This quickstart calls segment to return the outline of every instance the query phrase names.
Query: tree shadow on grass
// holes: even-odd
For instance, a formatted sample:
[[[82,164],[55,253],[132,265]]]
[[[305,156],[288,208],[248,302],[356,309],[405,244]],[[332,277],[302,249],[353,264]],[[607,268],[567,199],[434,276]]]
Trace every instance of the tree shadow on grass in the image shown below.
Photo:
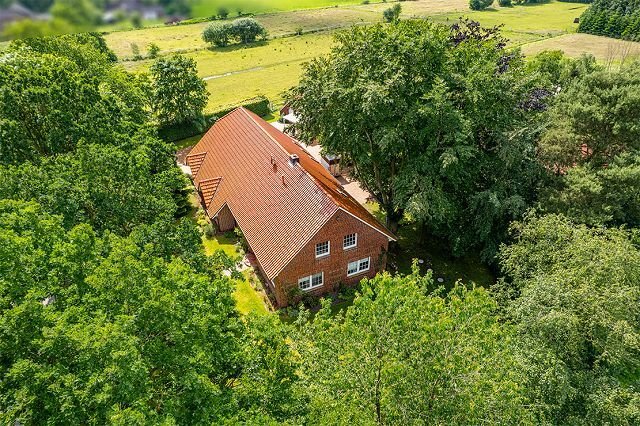
[[[206,48],[208,50],[212,52],[232,52],[241,50],[246,49],[250,49],[256,47],[266,46],[269,42],[269,40],[260,40],[250,43],[243,44],[241,43],[229,45],[224,47],[210,46]]]

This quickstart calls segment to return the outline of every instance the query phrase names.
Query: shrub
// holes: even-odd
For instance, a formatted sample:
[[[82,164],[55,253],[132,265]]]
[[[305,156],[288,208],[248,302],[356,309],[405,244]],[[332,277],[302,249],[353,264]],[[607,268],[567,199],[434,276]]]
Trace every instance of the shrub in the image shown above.
[[[149,57],[152,58],[156,58],[158,55],[160,51],[160,49],[158,45],[154,43],[150,43],[147,48],[147,52]]]
[[[204,229],[204,233],[206,237],[206,238],[210,239],[214,237],[216,233],[215,227],[214,227],[212,223],[208,222],[205,226]]]
[[[512,6],[512,1],[510,0],[498,0],[498,2],[499,6],[504,7],[508,7]]]
[[[140,50],[138,45],[135,43],[131,43],[130,45],[133,56],[133,60],[139,60],[143,59],[141,53],[140,55]]]
[[[494,0],[470,0],[470,9],[475,10],[482,10],[487,8],[492,5]]]
[[[383,20],[388,23],[395,22],[399,20],[400,14],[402,9],[400,4],[395,4],[395,5],[383,11]]]
[[[231,34],[242,43],[245,44],[254,42],[258,38],[266,38],[267,34],[266,30],[259,22],[252,18],[240,18],[233,21],[231,25]]]
[[[228,45],[230,41],[232,34],[232,25],[228,23],[215,23],[215,22],[208,25],[203,32],[202,38],[205,42],[213,44],[218,47],[224,47]]]
[[[220,19],[225,19],[227,18],[229,14],[229,10],[226,7],[222,6],[223,7],[219,7],[218,10],[217,14]]]

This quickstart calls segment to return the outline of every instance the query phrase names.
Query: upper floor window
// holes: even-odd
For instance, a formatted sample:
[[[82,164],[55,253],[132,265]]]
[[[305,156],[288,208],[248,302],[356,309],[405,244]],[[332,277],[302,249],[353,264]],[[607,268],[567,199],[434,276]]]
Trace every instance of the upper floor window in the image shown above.
[[[343,239],[343,249],[348,249],[353,248],[357,246],[357,233],[352,233],[354,234],[345,235]]]
[[[298,284],[300,289],[305,291],[310,290],[323,285],[323,272],[322,272],[307,276],[299,279]]]
[[[316,258],[318,258],[326,256],[330,254],[330,242],[328,241],[324,241],[326,242],[317,243],[315,249],[315,254]]]
[[[363,272],[368,271],[370,267],[370,259],[368,256],[367,258],[352,262],[349,263],[347,267],[347,276],[351,276]]]

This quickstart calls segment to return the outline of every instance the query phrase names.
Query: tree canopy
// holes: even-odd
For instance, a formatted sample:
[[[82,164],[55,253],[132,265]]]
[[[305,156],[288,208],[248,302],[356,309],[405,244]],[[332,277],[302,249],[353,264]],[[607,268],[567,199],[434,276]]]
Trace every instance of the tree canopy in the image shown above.
[[[516,296],[507,303],[508,317],[515,323],[524,359],[527,381],[525,387],[542,410],[544,418],[554,424],[634,424],[640,421],[640,287],[640,253],[625,231],[613,229],[590,229],[583,225],[575,225],[562,216],[552,215],[543,217],[530,217],[526,222],[515,225],[516,243],[501,250],[501,263],[508,281],[502,284]]]
[[[290,94],[294,107],[301,117],[296,129],[301,137],[308,140],[318,138],[326,151],[342,155],[343,161],[354,166],[354,174],[376,198],[385,212],[389,226],[394,230],[405,213],[422,222],[432,233],[444,238],[455,252],[460,254],[474,247],[485,250],[487,259],[492,257],[511,220],[521,216],[536,196],[536,186],[540,170],[532,141],[536,132],[528,127],[530,117],[535,117],[540,106],[529,100],[537,86],[535,79],[528,74],[520,53],[505,50],[505,43],[496,29],[483,29],[476,22],[462,21],[450,28],[423,21],[403,21],[391,26],[357,27],[336,36],[337,44],[328,56],[314,60],[306,67],[300,83]]]

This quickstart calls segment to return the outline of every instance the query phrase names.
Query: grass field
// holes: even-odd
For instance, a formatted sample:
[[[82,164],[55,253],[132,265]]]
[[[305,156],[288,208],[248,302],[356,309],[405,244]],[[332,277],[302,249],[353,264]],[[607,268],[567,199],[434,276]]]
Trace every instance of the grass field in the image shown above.
[[[192,15],[195,17],[206,17],[216,15],[221,7],[226,8],[230,14],[237,14],[237,12],[259,14],[259,13],[274,12],[327,7],[338,5],[353,4],[361,3],[361,0],[196,0],[192,8]]]
[[[146,70],[150,61],[126,61],[131,55],[131,43],[136,43],[143,52],[151,41],[159,45],[162,53],[183,52],[197,61],[199,74],[206,80],[210,96],[206,112],[213,112],[242,102],[257,95],[265,95],[277,105],[283,100],[282,93],[297,83],[300,77],[302,64],[330,50],[333,30],[357,24],[379,22],[383,11],[390,3],[355,4],[351,1],[307,0],[293,3],[282,0],[272,0],[273,11],[341,3],[339,7],[264,14],[256,17],[268,30],[271,38],[267,41],[246,47],[230,47],[222,49],[208,49],[201,39],[201,33],[207,23],[177,26],[148,28],[139,30],[115,32],[106,35],[107,42],[130,70]],[[575,34],[577,27],[573,20],[580,16],[588,5],[553,1],[548,3],[506,8],[495,7],[479,12],[469,10],[467,0],[419,0],[402,3],[404,18],[429,18],[436,22],[450,23],[461,17],[469,17],[487,26],[502,25],[503,34],[509,39],[510,46],[519,46],[525,54],[534,54],[543,50],[561,49],[569,56],[578,56],[584,52],[593,54],[601,61],[618,63],[624,55],[640,54],[640,43],[628,44],[609,38]],[[307,34],[300,36],[291,36],[298,28]]]

